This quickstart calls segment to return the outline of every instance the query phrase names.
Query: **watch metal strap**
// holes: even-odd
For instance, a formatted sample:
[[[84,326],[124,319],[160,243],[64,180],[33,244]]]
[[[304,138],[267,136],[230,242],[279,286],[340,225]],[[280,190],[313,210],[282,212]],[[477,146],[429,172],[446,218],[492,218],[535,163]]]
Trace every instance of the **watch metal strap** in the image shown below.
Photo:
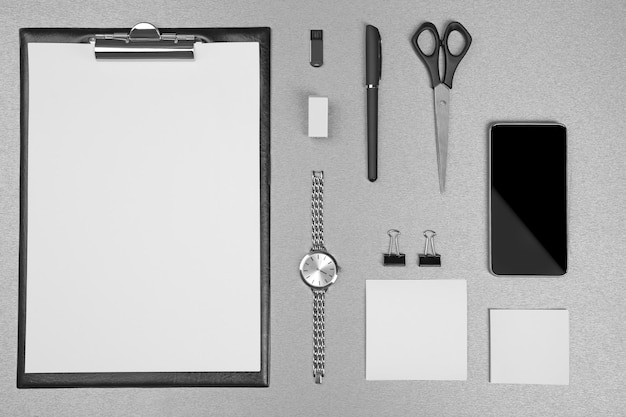
[[[311,204],[312,226],[312,251],[325,251],[323,232],[323,196],[324,178],[323,171],[313,171],[312,178],[312,197]]]
[[[314,298],[313,308],[314,312],[313,319],[313,375],[317,384],[321,384],[324,376],[325,356],[325,327],[324,323],[325,317],[325,297],[326,289],[320,289],[316,290],[313,290]]]

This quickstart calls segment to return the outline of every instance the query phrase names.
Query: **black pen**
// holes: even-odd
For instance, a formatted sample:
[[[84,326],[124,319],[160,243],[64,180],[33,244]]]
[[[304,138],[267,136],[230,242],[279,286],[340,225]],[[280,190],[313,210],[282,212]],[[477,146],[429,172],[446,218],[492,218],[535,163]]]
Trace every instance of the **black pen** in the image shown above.
[[[377,171],[378,131],[378,86],[381,78],[382,62],[382,57],[381,38],[378,29],[371,25],[367,25],[366,30],[366,77],[367,99],[367,130],[368,140],[367,144],[368,154],[368,179],[372,182],[376,181],[378,175]]]

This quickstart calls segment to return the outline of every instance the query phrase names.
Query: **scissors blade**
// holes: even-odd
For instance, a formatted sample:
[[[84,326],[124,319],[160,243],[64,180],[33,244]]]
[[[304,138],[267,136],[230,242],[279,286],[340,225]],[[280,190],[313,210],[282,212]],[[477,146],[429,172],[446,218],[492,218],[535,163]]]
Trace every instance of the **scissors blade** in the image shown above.
[[[449,119],[450,90],[445,84],[441,83],[434,88],[435,122],[436,120],[436,143],[440,193],[444,193],[445,186],[447,159],[448,145]]]

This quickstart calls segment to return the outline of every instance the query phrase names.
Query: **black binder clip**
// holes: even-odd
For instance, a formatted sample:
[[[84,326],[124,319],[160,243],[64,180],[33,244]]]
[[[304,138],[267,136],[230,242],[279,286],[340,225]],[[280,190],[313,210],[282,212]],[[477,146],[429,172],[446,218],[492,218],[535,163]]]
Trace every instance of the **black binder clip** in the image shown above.
[[[427,230],[423,232],[425,239],[424,253],[418,255],[418,264],[420,267],[424,266],[428,266],[441,267],[441,256],[437,254],[435,250],[434,240],[436,233],[431,230]]]
[[[401,232],[395,229],[390,229],[387,233],[389,237],[389,246],[388,253],[383,255],[383,262],[384,266],[405,266],[405,254],[400,253],[398,240]]]

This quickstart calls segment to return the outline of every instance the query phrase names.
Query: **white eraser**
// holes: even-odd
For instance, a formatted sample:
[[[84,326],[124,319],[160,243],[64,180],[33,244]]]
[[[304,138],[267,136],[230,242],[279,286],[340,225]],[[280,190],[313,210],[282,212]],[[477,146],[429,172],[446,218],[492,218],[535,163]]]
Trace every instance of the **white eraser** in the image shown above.
[[[321,97],[309,96],[308,131],[308,137],[328,137],[328,97]]]

